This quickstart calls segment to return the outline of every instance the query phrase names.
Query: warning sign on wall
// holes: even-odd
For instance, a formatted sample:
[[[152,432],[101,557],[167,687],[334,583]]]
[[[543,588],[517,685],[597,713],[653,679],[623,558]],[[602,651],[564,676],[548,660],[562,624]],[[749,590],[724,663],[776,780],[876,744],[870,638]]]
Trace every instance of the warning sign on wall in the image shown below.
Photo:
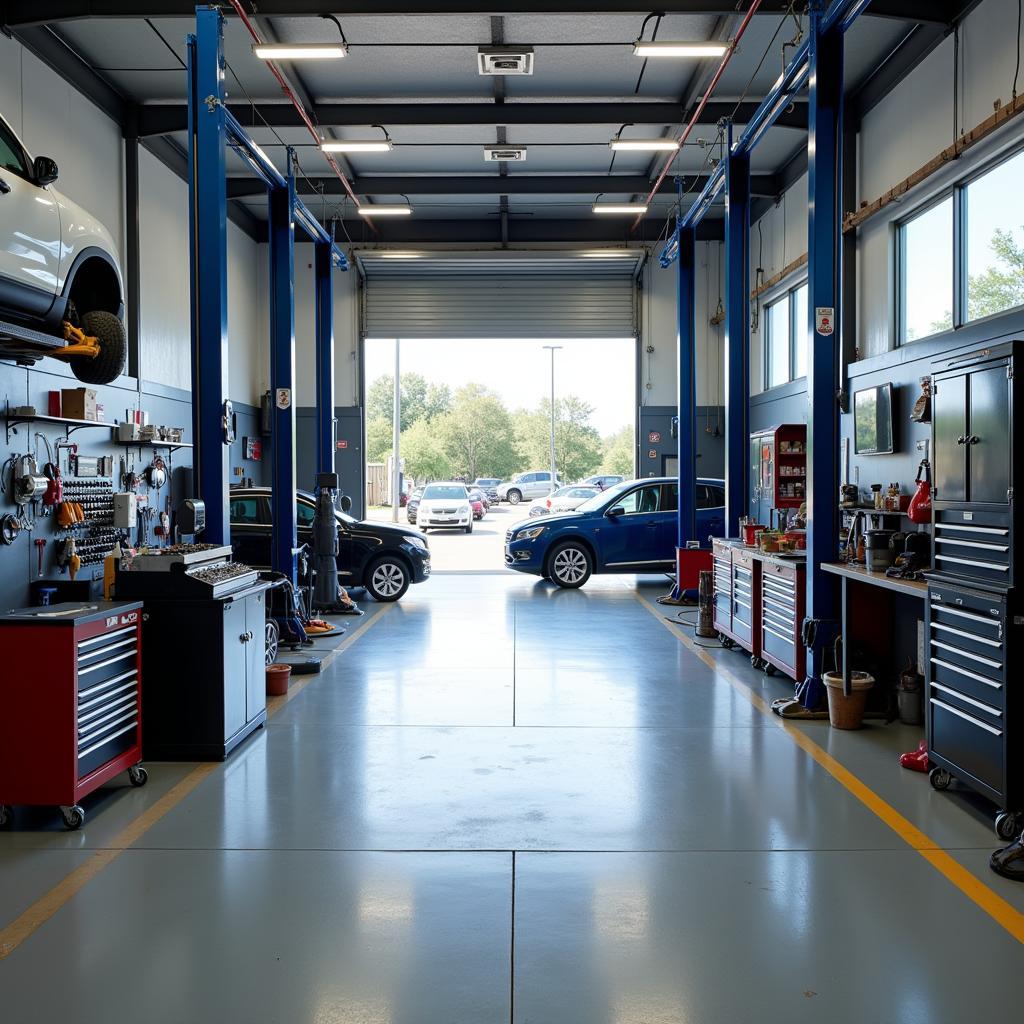
[[[661,443],[661,433],[657,431],[650,431],[648,436],[648,440],[650,444],[657,444]]]
[[[653,449],[648,450],[648,458],[653,459],[657,458],[657,451]]]
[[[816,323],[816,330],[819,335],[826,336],[831,336],[834,332],[834,327],[835,311],[834,307],[815,307]]]
[[[348,440],[338,440],[336,443],[337,450],[343,450],[347,449],[348,445]]]
[[[279,410],[286,410],[290,408],[291,404],[291,389],[287,388],[278,388],[276,391],[276,405]]]

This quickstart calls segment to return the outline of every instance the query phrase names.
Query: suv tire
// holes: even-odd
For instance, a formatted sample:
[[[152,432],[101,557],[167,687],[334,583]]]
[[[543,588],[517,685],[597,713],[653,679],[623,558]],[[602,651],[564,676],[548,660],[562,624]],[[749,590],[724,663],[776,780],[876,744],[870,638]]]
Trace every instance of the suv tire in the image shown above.
[[[517,489],[512,489],[507,492],[507,498],[510,504],[515,505],[519,504],[522,500],[523,496],[521,491]]]
[[[549,555],[545,570],[552,582],[564,589],[578,589],[586,583],[593,571],[593,559],[588,549],[578,542],[569,541],[558,545]]]
[[[75,377],[84,383],[101,385],[111,383],[124,371],[127,345],[124,325],[118,317],[106,311],[92,311],[81,316],[81,329],[87,335],[97,337],[100,345],[100,353],[94,358],[70,359],[71,368]]]
[[[400,558],[388,555],[382,555],[373,561],[366,570],[365,579],[365,586],[375,600],[382,603],[389,603],[397,601],[404,595],[410,585],[411,577],[409,566]]]

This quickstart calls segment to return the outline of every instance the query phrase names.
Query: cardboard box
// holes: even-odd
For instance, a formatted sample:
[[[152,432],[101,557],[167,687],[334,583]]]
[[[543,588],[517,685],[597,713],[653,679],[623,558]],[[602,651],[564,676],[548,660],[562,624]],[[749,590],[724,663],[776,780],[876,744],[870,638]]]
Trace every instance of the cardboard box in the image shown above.
[[[96,421],[97,417],[97,395],[95,390],[84,388],[62,389],[61,398],[62,416],[67,419],[74,419]]]

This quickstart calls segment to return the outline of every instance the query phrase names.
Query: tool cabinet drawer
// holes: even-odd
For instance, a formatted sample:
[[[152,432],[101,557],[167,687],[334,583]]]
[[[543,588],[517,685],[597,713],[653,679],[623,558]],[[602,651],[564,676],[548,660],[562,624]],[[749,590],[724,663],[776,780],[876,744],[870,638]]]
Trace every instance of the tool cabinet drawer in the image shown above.
[[[933,695],[929,701],[930,733],[930,749],[954,766],[958,774],[965,774],[998,797],[1004,790],[1004,729],[963,710],[952,702]]]
[[[1001,586],[1013,585],[1011,527],[1010,513],[951,508],[936,510],[933,546],[933,563],[937,572],[945,576]]]
[[[762,629],[762,650],[765,655],[769,655],[787,669],[796,663],[796,645],[792,636],[786,634],[765,622]]]

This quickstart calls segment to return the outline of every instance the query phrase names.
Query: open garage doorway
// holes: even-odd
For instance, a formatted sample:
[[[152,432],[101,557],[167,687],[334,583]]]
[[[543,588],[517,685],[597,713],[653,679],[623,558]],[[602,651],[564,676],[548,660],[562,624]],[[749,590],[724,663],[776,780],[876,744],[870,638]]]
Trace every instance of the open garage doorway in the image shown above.
[[[401,386],[399,456],[402,473],[396,521],[403,524],[417,521],[416,491],[436,480],[488,481],[489,500],[476,509],[471,533],[460,527],[429,530],[434,572],[504,572],[504,537],[508,527],[532,515],[537,518],[550,514],[548,500],[568,506],[585,492],[550,498],[552,368],[554,375],[554,443],[557,480],[566,487],[596,475],[630,477],[636,473],[636,338],[615,338],[498,339],[494,338],[421,339],[366,338],[363,351],[367,517],[390,522],[395,517],[392,478],[394,375],[397,346]],[[510,494],[499,485],[522,473],[527,475]]]

